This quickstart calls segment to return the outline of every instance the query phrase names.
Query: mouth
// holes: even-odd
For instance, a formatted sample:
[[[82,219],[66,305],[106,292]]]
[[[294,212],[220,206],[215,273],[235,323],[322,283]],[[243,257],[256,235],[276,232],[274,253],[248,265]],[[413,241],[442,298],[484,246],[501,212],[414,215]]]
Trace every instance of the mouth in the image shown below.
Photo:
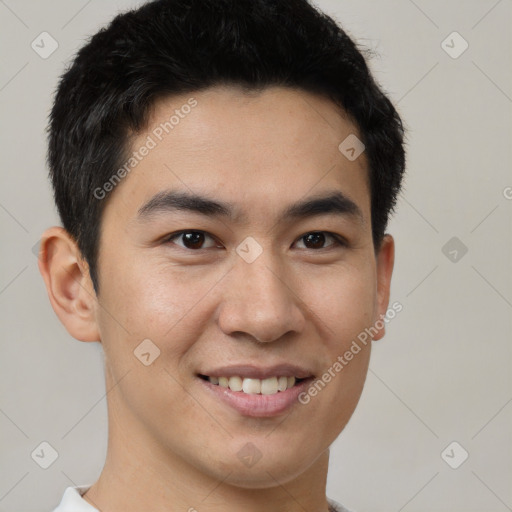
[[[281,366],[264,369],[259,369],[249,366],[237,366],[200,373],[196,375],[202,384],[204,390],[217,400],[235,410],[243,416],[258,417],[269,417],[281,415],[292,407],[298,404],[298,397],[310,384],[315,378],[313,374],[303,369],[289,366]]]

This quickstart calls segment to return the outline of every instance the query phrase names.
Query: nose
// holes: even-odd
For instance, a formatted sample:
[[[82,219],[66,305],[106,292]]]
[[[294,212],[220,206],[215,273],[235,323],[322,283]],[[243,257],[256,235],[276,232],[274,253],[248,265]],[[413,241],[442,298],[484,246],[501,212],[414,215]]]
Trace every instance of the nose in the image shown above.
[[[233,336],[239,336],[244,335],[262,343],[271,342],[282,338],[285,334],[298,333],[304,329],[305,321],[301,300],[293,289],[295,281],[290,272],[285,272],[284,265],[278,263],[269,250],[265,250],[254,262],[248,263],[238,256],[224,283],[224,290],[218,320],[220,328],[227,334]]]

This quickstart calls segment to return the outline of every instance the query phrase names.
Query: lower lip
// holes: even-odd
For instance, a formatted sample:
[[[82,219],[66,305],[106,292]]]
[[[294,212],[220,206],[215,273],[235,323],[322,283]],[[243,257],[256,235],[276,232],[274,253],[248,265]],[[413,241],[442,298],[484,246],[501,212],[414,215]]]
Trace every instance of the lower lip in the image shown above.
[[[279,415],[291,408],[294,404],[298,403],[298,397],[300,393],[306,390],[313,378],[306,379],[289,389],[271,395],[251,394],[231,390],[231,389],[212,384],[208,381],[198,377],[208,391],[212,393],[221,400],[245,416],[256,417],[270,417]]]

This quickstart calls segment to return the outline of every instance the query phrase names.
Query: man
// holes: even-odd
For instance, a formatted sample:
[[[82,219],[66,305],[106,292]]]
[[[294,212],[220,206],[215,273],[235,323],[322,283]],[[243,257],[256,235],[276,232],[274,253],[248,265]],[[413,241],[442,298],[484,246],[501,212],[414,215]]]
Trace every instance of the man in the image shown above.
[[[329,447],[348,422],[358,402],[365,381],[372,342],[384,336],[394,258],[394,241],[385,230],[399,191],[405,164],[402,124],[398,114],[371,77],[363,57],[343,30],[304,0],[159,0],[117,17],[82,48],[60,82],[51,114],[49,134],[49,167],[63,227],[48,228],[41,241],[40,267],[52,306],[71,336],[84,342],[100,341],[104,351],[110,440],[103,470],[95,484],[67,488],[57,511],[251,511],[322,512],[347,509],[325,497]]]

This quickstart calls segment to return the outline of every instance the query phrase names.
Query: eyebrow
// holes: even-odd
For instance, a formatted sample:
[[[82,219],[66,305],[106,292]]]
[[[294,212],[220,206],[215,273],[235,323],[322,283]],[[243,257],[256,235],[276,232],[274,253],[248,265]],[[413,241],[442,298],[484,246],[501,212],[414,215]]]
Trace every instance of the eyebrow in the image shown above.
[[[223,217],[235,222],[244,222],[247,218],[245,214],[236,210],[234,205],[216,200],[190,192],[169,190],[157,193],[139,208],[137,216],[138,220],[144,221],[158,215],[172,213],[176,211],[186,211],[212,217]],[[289,222],[324,215],[332,215],[346,217],[361,224],[365,224],[365,217],[357,204],[340,191],[333,191],[322,195],[301,200],[287,207],[279,216],[278,222]]]

